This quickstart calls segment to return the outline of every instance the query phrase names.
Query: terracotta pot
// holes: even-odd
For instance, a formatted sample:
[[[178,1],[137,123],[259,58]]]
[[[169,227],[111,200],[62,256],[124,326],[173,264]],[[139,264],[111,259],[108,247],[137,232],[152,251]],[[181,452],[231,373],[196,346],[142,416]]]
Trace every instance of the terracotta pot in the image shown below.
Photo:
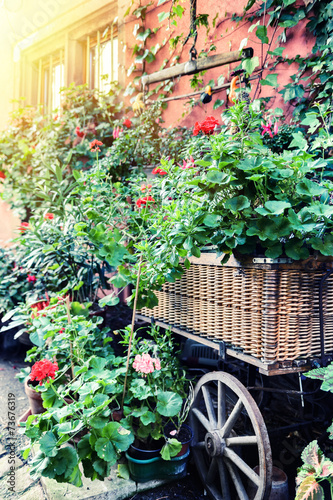
[[[31,381],[27,380],[25,382],[25,392],[29,400],[30,407],[31,411],[31,414],[38,414],[43,413],[47,410],[43,407],[43,402],[42,398],[41,393],[36,392],[36,391],[31,383]]]

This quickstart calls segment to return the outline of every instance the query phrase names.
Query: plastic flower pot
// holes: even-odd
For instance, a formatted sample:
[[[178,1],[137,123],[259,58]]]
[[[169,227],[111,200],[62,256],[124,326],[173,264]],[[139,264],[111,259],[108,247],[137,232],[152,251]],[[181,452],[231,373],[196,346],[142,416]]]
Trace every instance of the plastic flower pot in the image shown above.
[[[181,442],[182,446],[182,447],[180,451],[176,456],[177,457],[184,455],[189,449],[191,442],[193,438],[193,432],[191,428],[186,424],[182,424],[178,434],[173,434],[172,432],[176,428],[171,424],[167,424],[165,428],[164,429],[164,433],[167,438],[173,438],[173,437],[177,439]]]
[[[142,460],[148,460],[153,458],[160,457],[160,453],[163,446],[165,442],[164,440],[159,440],[161,441],[154,442],[154,447],[147,447],[143,447],[144,445],[143,444],[140,448],[140,444],[134,443],[136,444],[131,444],[128,453],[130,457],[135,459]]]
[[[186,475],[187,463],[190,451],[189,449],[184,455],[175,457],[168,461],[164,460],[160,457],[143,460],[133,458],[126,452],[125,454],[128,461],[128,466],[131,478],[135,481],[140,483],[158,479],[174,479],[182,477]]]

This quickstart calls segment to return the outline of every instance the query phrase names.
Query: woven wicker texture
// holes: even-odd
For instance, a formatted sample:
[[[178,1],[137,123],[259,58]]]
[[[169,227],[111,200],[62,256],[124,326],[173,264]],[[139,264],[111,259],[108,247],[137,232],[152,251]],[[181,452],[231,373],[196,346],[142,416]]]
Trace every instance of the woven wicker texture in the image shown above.
[[[161,291],[156,292],[159,302],[158,306],[152,309],[145,308],[140,311],[142,315],[154,318],[192,333],[216,340],[222,340],[268,364],[313,356],[320,355],[319,292],[319,284],[324,274],[322,270],[286,269],[261,268],[264,266],[236,267],[197,264],[193,264],[175,284],[166,284]],[[333,274],[325,282],[323,288],[323,300],[325,343],[325,353],[333,352]]]

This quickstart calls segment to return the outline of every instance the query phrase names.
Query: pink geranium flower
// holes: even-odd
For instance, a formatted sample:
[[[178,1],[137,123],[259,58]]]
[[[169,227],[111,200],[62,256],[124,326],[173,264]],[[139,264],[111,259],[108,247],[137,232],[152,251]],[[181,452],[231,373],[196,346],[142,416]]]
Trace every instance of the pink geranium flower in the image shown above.
[[[141,355],[135,355],[135,359],[132,366],[136,371],[145,375],[152,373],[156,370],[160,370],[161,369],[160,360],[157,358],[152,358],[149,354],[145,353]]]

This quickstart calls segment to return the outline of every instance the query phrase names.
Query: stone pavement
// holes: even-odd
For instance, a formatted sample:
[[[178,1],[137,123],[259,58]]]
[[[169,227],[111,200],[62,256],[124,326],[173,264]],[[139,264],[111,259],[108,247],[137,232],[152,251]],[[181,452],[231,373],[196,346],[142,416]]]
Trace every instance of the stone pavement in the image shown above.
[[[1,353],[0,362],[0,499],[18,498],[22,500],[54,500],[67,499],[86,500],[90,499],[99,500],[121,500],[133,497],[140,492],[149,491],[168,482],[166,481],[152,481],[145,483],[137,483],[117,477],[116,472],[116,466],[112,469],[110,477],[102,482],[83,478],[83,487],[79,488],[63,483],[58,483],[52,479],[44,478],[40,480],[33,480],[29,474],[29,461],[23,459],[20,452],[28,443],[27,438],[18,431],[17,420],[29,408],[23,385],[15,377],[21,367],[25,366],[22,355],[15,358],[15,356]]]

